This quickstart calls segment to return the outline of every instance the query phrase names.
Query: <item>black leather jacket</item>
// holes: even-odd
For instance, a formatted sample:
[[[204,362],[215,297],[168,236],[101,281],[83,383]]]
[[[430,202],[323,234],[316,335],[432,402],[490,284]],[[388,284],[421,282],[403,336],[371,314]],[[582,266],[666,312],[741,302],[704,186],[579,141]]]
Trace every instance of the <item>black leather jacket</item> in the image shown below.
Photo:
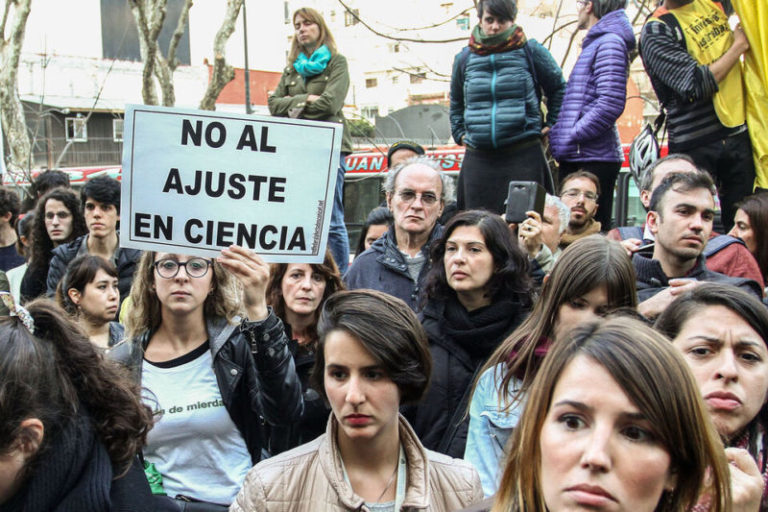
[[[281,321],[270,309],[268,317],[264,321],[230,324],[223,318],[207,319],[207,328],[214,370],[224,404],[233,421],[243,436],[254,464],[260,461],[265,443],[263,433],[265,422],[274,425],[287,425],[301,417],[303,406],[300,382],[295,371],[293,359],[287,347],[287,338]],[[127,366],[135,380],[140,383],[144,351],[151,337],[151,333],[147,332],[142,335],[118,344],[109,352],[108,357]]]

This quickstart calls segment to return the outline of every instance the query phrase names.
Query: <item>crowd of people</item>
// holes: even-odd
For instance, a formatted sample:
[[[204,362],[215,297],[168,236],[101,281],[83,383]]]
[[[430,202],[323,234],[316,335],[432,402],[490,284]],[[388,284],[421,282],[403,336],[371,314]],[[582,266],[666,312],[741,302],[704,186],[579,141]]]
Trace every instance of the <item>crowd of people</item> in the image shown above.
[[[753,194],[748,129],[738,110],[738,58],[750,47],[742,31],[720,30],[721,13],[706,0],[666,0],[644,25],[639,52],[670,120],[670,154],[644,168],[638,188],[647,214],[644,226],[611,226],[613,189],[623,156],[615,123],[624,106],[629,55],[637,45],[621,0],[579,0],[578,29],[587,31],[574,71],[567,82],[551,55],[516,24],[517,8],[512,0],[479,0],[477,24],[465,49],[456,56],[451,84],[451,121],[454,139],[466,149],[454,206],[453,182],[416,142],[400,141],[388,150],[383,205],[368,215],[351,264],[342,201],[344,168],[340,168],[326,254],[321,263],[268,263],[247,248],[231,245],[214,258],[120,248],[120,182],[106,176],[91,178],[77,194],[62,171],[49,170],[37,177],[23,206],[13,189],[0,190],[0,511],[272,511],[363,510],[373,512],[483,510],[505,512],[574,510],[768,512],[768,232],[768,194]],[[284,76],[268,103],[272,115],[344,123],[342,108],[349,84],[347,65],[320,13],[303,7],[293,14],[294,35]],[[538,181],[547,191],[542,209],[515,223],[503,217],[510,180]],[[677,36],[702,12],[714,26],[711,46],[682,45]],[[544,143],[548,137],[561,174],[551,174]],[[718,197],[726,234],[714,233]],[[342,157],[352,149],[345,130]]]

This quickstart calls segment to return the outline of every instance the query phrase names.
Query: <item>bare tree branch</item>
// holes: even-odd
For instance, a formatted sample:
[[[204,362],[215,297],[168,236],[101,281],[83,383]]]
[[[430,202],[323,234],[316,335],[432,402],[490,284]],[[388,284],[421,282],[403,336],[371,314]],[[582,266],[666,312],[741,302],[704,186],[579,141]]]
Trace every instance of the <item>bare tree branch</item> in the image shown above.
[[[9,14],[11,4],[16,2],[13,0],[6,0],[5,3],[3,16],[2,21],[0,25],[0,38],[5,39],[5,28]]]
[[[213,70],[206,90],[199,106],[200,109],[207,110],[215,110],[215,102],[224,86],[234,79],[235,73],[233,67],[226,63],[225,53],[227,41],[235,30],[235,24],[242,6],[243,0],[227,0],[227,10],[223,22],[214,39],[214,57]]]
[[[337,0],[344,8],[351,15],[361,24],[374,34],[387,39],[398,41],[403,41],[419,43],[436,44],[455,42],[466,41],[467,37],[454,38],[452,39],[436,40],[418,39],[392,36],[378,31],[365,22],[365,21],[343,2],[343,0]]]
[[[130,0],[131,8],[135,18],[139,34],[140,48],[144,64],[142,75],[142,97],[145,104],[154,105],[158,104],[153,77],[155,73],[156,57],[159,52],[157,40],[165,18],[167,0]]]
[[[389,25],[381,24],[386,27],[400,32],[414,31],[421,30],[427,30],[445,25],[469,13],[475,7],[468,7],[455,15],[447,19],[440,22],[425,26],[419,27],[408,27],[404,28],[394,27]]]
[[[186,29],[189,17],[189,10],[193,4],[193,0],[185,0],[180,16],[170,42],[167,56],[167,60],[171,71],[175,71],[178,65],[178,61],[176,58],[176,54],[179,43]]]
[[[3,23],[3,37],[0,41],[0,103],[1,121],[10,151],[9,170],[14,171],[24,170],[29,158],[31,150],[23,109],[18,93],[18,68],[25,29],[31,6],[31,0],[15,0],[14,18],[11,21],[11,32],[9,38],[5,39],[5,25],[9,18],[10,12],[9,7],[10,1],[6,1]]]
[[[562,69],[569,54],[576,36],[578,34],[578,30],[574,31],[573,31],[569,39],[568,45],[562,59],[560,63],[560,68]]]
[[[577,23],[577,20],[573,20],[565,23],[557,28],[545,38],[541,41],[542,45],[549,40],[551,40],[556,33],[567,27],[576,23]]]

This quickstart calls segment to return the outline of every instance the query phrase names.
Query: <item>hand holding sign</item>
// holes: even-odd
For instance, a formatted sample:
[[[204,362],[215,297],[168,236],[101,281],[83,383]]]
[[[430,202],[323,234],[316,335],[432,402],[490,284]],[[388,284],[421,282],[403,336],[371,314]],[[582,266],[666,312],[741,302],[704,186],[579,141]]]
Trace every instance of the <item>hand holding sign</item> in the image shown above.
[[[226,270],[230,272],[242,283],[244,291],[244,302],[248,319],[252,321],[260,321],[265,319],[268,314],[266,299],[266,290],[269,279],[269,265],[253,252],[237,245],[233,245],[228,248],[223,249],[217,260]]]

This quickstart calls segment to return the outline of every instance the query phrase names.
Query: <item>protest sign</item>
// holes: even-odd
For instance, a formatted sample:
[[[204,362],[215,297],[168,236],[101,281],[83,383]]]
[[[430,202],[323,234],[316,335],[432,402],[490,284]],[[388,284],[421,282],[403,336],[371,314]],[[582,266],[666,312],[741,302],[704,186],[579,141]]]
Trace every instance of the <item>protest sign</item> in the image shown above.
[[[214,257],[225,247],[235,244],[251,248],[269,262],[322,263],[326,247],[341,145],[342,124],[128,104],[125,115],[120,242],[123,247]]]

